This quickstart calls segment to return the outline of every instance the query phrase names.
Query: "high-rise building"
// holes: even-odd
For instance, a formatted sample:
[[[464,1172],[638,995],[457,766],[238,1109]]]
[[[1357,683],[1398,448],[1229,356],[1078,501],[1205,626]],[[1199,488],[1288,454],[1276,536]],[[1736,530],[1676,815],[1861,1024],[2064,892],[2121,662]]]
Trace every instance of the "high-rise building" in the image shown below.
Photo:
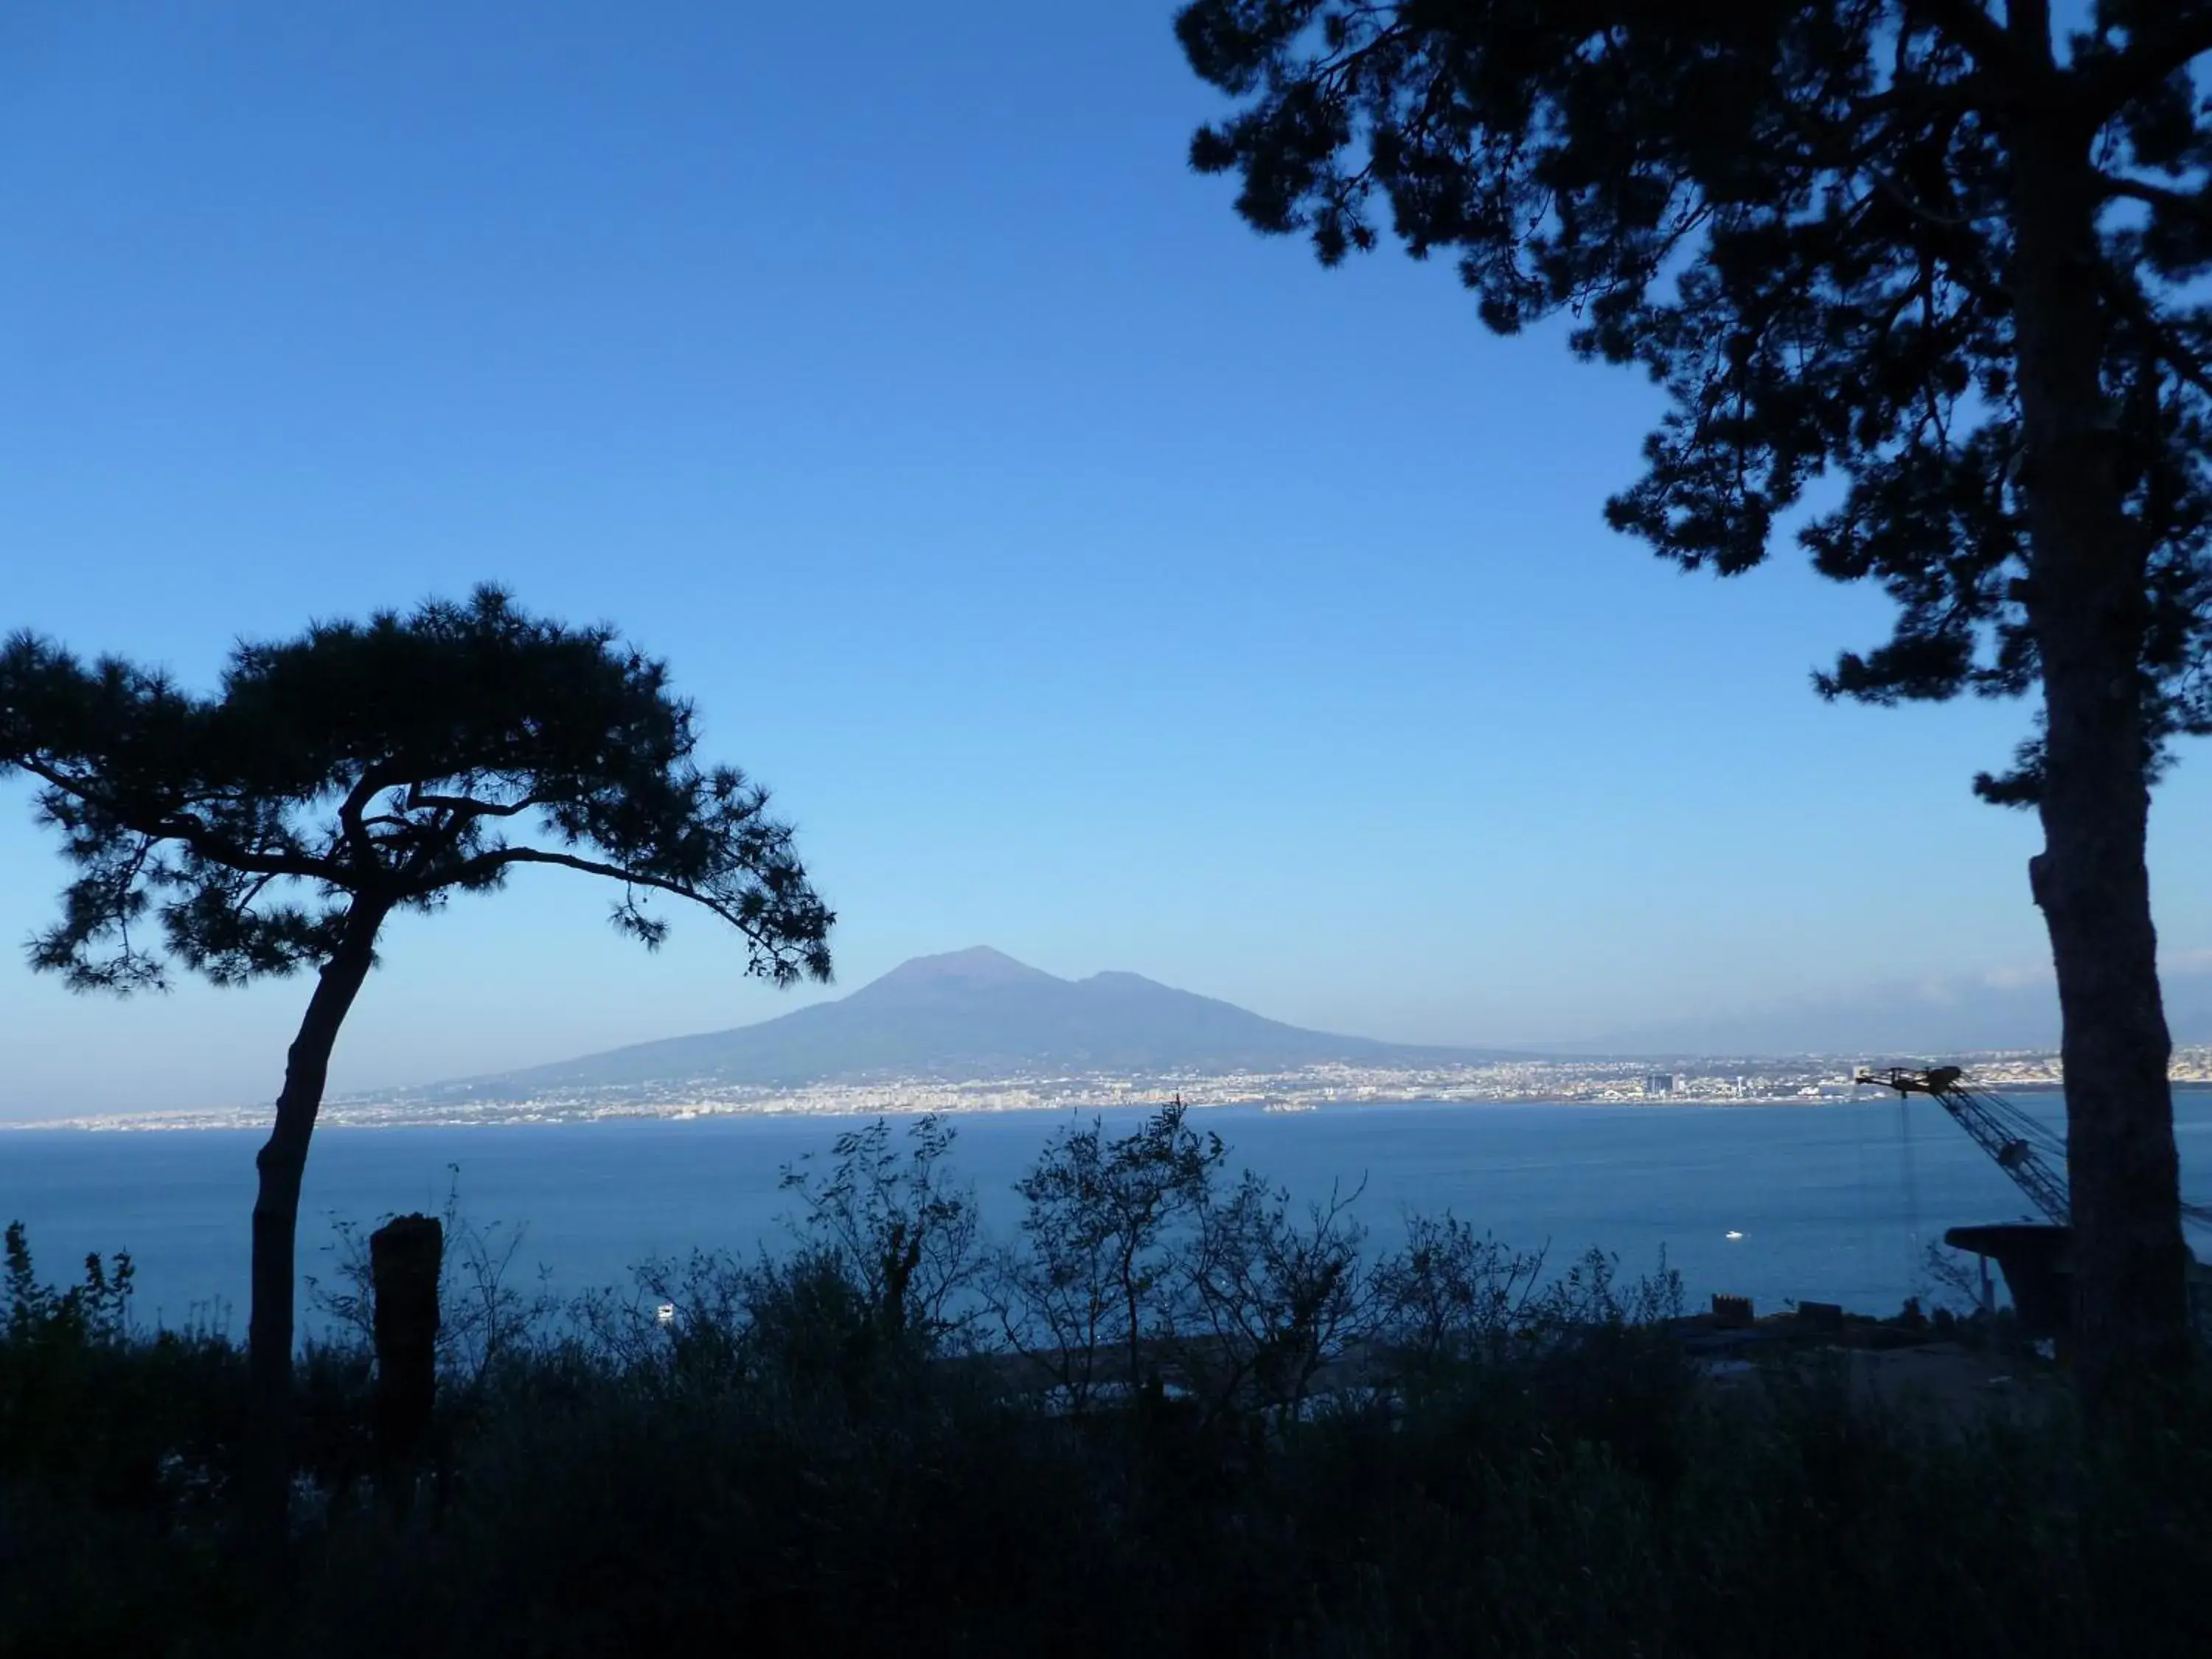
[[[1674,1091],[1675,1078],[1672,1073],[1653,1073],[1646,1075],[1644,1079],[1644,1094],[1646,1098],[1669,1098]]]

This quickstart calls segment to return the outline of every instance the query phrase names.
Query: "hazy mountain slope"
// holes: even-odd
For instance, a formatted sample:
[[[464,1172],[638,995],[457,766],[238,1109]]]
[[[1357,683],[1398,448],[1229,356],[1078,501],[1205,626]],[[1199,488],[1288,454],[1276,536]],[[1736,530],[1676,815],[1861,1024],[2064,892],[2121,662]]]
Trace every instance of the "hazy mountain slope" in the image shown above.
[[[1412,1064],[1498,1058],[1494,1051],[1418,1048],[1311,1031],[1265,1018],[1225,1002],[1166,987],[1133,974],[1105,972],[1076,982],[1056,978],[985,947],[908,961],[851,994],[750,1026],[646,1043],[418,1093],[465,1089],[477,1096],[524,1095],[552,1088],[613,1087],[692,1080],[771,1086],[884,1074],[973,1078],[1044,1069],[1116,1071],[1270,1069],[1336,1060]]]

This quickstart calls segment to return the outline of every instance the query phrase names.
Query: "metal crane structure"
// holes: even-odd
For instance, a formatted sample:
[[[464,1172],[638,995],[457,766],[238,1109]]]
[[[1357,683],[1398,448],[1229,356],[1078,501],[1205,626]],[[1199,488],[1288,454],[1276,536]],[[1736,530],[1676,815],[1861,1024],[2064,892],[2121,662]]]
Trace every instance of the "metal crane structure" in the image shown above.
[[[1923,1070],[1894,1066],[1879,1073],[1860,1072],[1854,1081],[1896,1090],[1901,1101],[1910,1094],[1925,1094],[1942,1106],[2019,1187],[2052,1225],[2064,1227],[2070,1224],[2070,1195],[2063,1170],[2067,1152],[2057,1133],[1997,1095],[1966,1085],[1962,1067],[1945,1066]],[[2212,1226],[2212,1207],[2185,1202],[2180,1206],[2186,1220]]]
[[[1965,1086],[1963,1069],[1954,1065],[1920,1070],[1894,1066],[1879,1073],[1861,1072],[1854,1081],[1893,1089],[1902,1100],[1911,1093],[1925,1094],[1943,1108],[2021,1188],[2038,1210],[2054,1225],[2069,1225],[2071,1203],[2063,1170],[2064,1150],[2051,1130],[2001,1097]]]

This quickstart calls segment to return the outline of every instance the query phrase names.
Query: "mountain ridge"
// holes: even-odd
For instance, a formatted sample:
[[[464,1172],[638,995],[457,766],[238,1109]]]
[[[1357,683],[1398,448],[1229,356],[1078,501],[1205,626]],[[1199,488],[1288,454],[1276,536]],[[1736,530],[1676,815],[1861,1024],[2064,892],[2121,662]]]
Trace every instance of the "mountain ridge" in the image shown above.
[[[636,1043],[514,1071],[391,1092],[410,1098],[525,1097],[553,1090],[619,1088],[681,1083],[773,1087],[897,1076],[963,1080],[1057,1070],[1106,1073],[1272,1070],[1338,1061],[1382,1065],[1467,1064],[1527,1056],[1517,1051],[1404,1044],[1307,1030],[1120,969],[1068,981],[983,945],[908,960],[844,996],[747,1025]]]

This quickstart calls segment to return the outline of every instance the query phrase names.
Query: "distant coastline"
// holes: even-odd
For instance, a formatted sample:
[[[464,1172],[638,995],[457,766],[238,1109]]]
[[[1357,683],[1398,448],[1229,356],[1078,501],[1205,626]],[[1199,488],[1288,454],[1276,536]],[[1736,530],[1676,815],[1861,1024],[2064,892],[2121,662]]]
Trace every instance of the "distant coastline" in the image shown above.
[[[1862,1097],[1858,1074],[1899,1064],[1959,1063],[1981,1087],[2045,1095],[2061,1087],[2061,1057],[2054,1048],[1960,1048],[1939,1055],[1869,1048],[1765,1054],[1647,1046],[1596,1054],[1409,1044],[1299,1028],[1215,999],[1118,970],[1066,980],[980,945],[910,959],[846,995],[744,1026],[665,1037],[509,1071],[334,1096],[322,1104],[320,1123],[336,1128],[770,1115],[854,1116],[1086,1111],[1158,1103],[1178,1097],[1195,1109],[1241,1104],[1294,1112],[1376,1103],[1811,1106]],[[271,1108],[260,1099],[222,1107],[55,1114],[30,1127],[149,1130],[262,1127]],[[2212,1046],[2177,1049],[2172,1074],[2179,1085],[2212,1083]]]
[[[1088,1103],[920,1107],[898,1100],[833,1109],[778,1102],[670,1109],[538,1111],[524,1103],[477,1115],[392,1115],[377,1117],[325,1116],[318,1122],[318,1132],[404,1131],[419,1128],[560,1127],[652,1121],[678,1123],[748,1118],[906,1117],[930,1112],[954,1118],[1061,1115],[1158,1109],[1172,1096]],[[1799,1110],[1850,1103],[1847,1098],[1804,1099],[1787,1097],[1705,1099],[1684,1096],[1648,1100],[1608,1100],[1532,1095],[1466,1099],[1413,1096],[1276,1106],[1252,1100],[1183,1099],[1194,1113],[1254,1108],[1270,1115],[1328,1112],[1339,1117],[1376,1108],[1416,1106],[1507,1109],[1523,1107],[1571,1107],[1597,1109],[1684,1108]],[[266,1127],[267,1108],[234,1108],[199,1111],[137,1113],[0,1121],[0,1132],[181,1133],[249,1130]]]
[[[1407,1069],[1329,1065],[1263,1073],[1024,1074],[965,1079],[931,1077],[865,1078],[781,1087],[723,1085],[707,1078],[636,1086],[556,1090],[523,1097],[449,1087],[337,1097],[324,1106],[319,1124],[330,1129],[487,1127],[655,1119],[678,1121],[739,1116],[906,1116],[933,1112],[967,1116],[1014,1112],[1066,1114],[1155,1106],[1178,1097],[1195,1111],[1230,1106],[1342,1114],[1366,1106],[1398,1105],[1808,1108],[1869,1099],[1874,1088],[1852,1081],[1865,1061],[1805,1055],[1789,1059],[1545,1060]],[[149,1112],[77,1114],[0,1123],[0,1129],[157,1132],[258,1128],[268,1121],[265,1103]],[[2055,1054],[1960,1056],[1980,1085],[2015,1095],[2050,1096],[2063,1090]],[[2172,1080],[2177,1087],[2212,1087],[2212,1048],[2178,1051]]]

